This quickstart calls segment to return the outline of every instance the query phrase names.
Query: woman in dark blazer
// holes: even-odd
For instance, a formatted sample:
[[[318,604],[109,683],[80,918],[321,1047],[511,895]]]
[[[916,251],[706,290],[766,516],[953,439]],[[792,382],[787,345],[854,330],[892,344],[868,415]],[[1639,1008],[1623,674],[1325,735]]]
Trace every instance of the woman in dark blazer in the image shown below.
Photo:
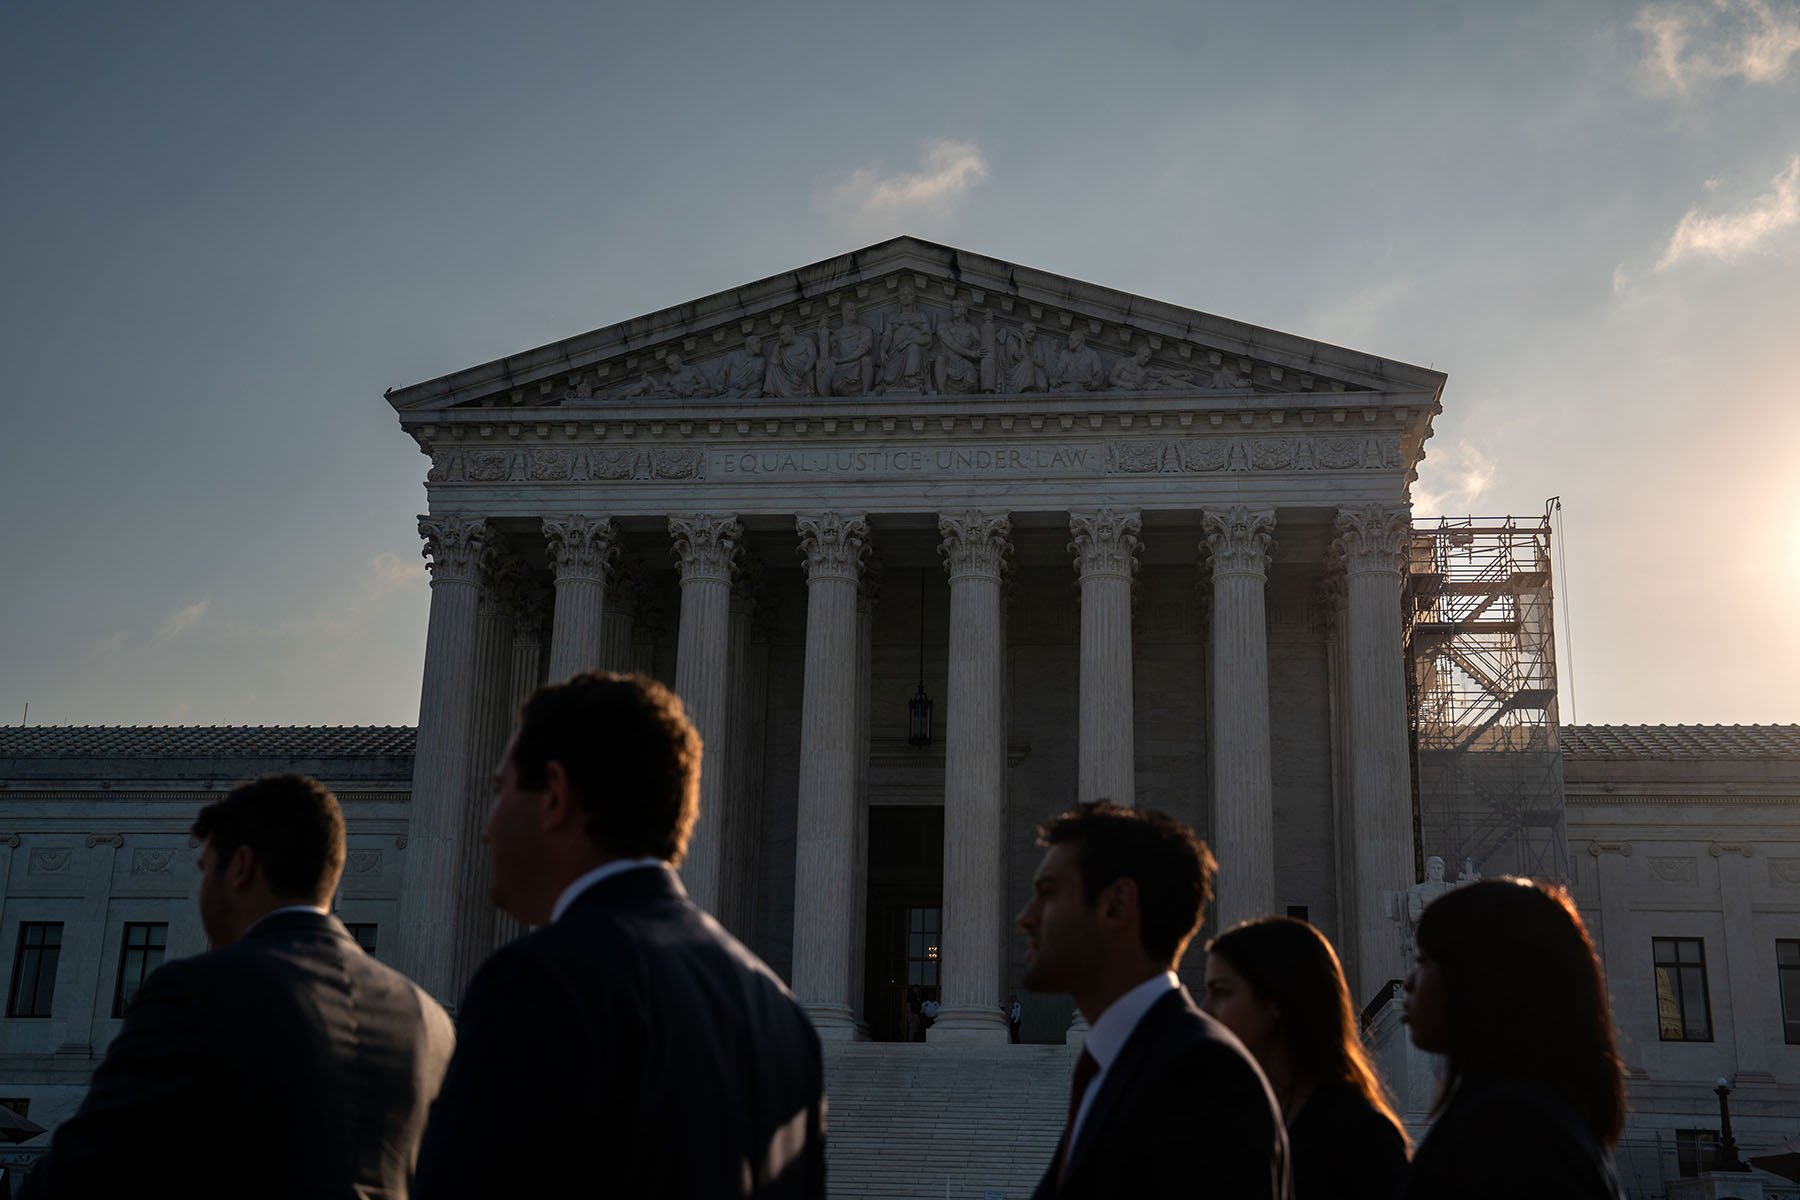
[[[1284,917],[1269,917],[1240,924],[1215,938],[1208,947],[1204,1009],[1234,1032],[1257,1059],[1280,1102],[1288,1134],[1295,1200],[1392,1200],[1407,1165],[1407,1139],[1362,1047],[1344,975],[1330,942],[1308,923]]]
[[[1418,960],[1406,982],[1406,1019],[1415,1046],[1448,1060],[1433,1123],[1411,1167],[1403,1197],[1443,1200],[1529,1196],[1537,1200],[1616,1200],[1620,1191],[1609,1160],[1623,1127],[1624,1095],[1603,974],[1589,937],[1566,891],[1525,879],[1499,878],[1454,888],[1427,907],[1417,929]]]

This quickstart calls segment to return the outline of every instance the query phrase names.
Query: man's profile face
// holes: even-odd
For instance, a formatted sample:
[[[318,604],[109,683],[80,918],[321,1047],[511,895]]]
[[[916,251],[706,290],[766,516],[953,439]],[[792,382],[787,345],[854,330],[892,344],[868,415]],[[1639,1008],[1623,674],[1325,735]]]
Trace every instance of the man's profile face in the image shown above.
[[[1096,967],[1105,938],[1097,907],[1086,904],[1076,845],[1064,843],[1049,847],[1034,876],[1032,896],[1015,920],[1028,939],[1022,983],[1030,990],[1042,992],[1072,992]]]
[[[516,729],[493,776],[494,796],[481,838],[488,848],[491,865],[491,898],[497,907],[522,920],[542,923],[539,917],[519,911],[527,901],[528,882],[541,867],[543,838],[540,805],[545,792],[522,787],[513,754],[518,734]]]

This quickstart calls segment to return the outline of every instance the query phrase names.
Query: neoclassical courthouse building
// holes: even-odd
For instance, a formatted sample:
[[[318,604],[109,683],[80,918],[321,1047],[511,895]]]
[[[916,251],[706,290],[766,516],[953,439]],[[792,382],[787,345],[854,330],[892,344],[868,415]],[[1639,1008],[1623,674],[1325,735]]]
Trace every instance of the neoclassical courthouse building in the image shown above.
[[[136,982],[163,957],[200,950],[186,827],[198,805],[245,774],[302,768],[332,783],[347,806],[352,848],[338,909],[368,946],[452,1004],[477,962],[516,930],[489,907],[479,835],[492,770],[519,700],[542,681],[593,667],[643,671],[675,686],[706,740],[701,819],[682,873],[690,893],[787,978],[827,1041],[834,1094],[834,1191],[848,1196],[1028,1190],[1059,1128],[1072,1015],[1066,998],[1025,996],[1024,1042],[1011,1047],[1001,1005],[1018,989],[1021,945],[1010,922],[1029,891],[1038,822],[1076,802],[1103,798],[1167,809],[1204,830],[1222,865],[1210,930],[1269,911],[1305,916],[1338,944],[1371,1033],[1412,1116],[1428,1107],[1425,1066],[1401,1044],[1392,996],[1417,903],[1468,875],[1530,871],[1570,882],[1605,954],[1637,1112],[1622,1162],[1632,1194],[1651,1196],[1704,1163],[1718,1118],[1713,1079],[1730,1079],[1740,1139],[1760,1152],[1800,1129],[1800,727],[1557,727],[1547,525],[1475,522],[1415,528],[1407,497],[1447,381],[1442,374],[909,238],[903,238],[387,394],[402,427],[428,458],[429,513],[419,519],[432,590],[419,723],[414,729],[8,729],[0,736],[0,945],[13,955],[0,1042],[0,1094],[48,1124],[72,1109]],[[942,1003],[925,1047],[905,1045],[909,987]]]

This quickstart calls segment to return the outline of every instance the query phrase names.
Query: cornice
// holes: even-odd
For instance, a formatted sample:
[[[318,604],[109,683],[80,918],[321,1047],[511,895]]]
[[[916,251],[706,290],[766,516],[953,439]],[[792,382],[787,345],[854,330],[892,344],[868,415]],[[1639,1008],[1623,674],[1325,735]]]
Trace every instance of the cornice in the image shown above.
[[[687,354],[735,340],[747,318],[766,324],[815,324],[843,300],[872,304],[903,285],[939,300],[955,297],[1054,329],[1081,326],[1098,339],[1122,330],[1157,343],[1157,339],[1255,360],[1273,370],[1274,382],[1292,371],[1302,385],[1319,375],[1370,388],[1417,388],[1437,398],[1445,378],[1442,373],[910,237],[901,237],[391,392],[386,399],[401,414],[423,407],[447,407],[514,389],[550,389],[534,397],[513,396],[512,403],[541,402],[560,387],[554,378],[619,358],[630,371],[632,356],[661,349]]]

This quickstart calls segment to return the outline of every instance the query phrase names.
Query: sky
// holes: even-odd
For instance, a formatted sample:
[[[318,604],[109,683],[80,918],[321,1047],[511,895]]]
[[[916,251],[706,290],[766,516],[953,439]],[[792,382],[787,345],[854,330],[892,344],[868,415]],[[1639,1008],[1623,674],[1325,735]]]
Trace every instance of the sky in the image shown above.
[[[381,393],[906,233],[1449,374],[1414,496],[1415,512],[1536,515],[1561,496],[1561,719],[1586,723],[1800,722],[1800,0],[1263,3],[562,4],[112,4],[16,0],[0,17],[0,720],[39,724],[399,724],[416,720],[429,593],[415,526],[426,466]]]

